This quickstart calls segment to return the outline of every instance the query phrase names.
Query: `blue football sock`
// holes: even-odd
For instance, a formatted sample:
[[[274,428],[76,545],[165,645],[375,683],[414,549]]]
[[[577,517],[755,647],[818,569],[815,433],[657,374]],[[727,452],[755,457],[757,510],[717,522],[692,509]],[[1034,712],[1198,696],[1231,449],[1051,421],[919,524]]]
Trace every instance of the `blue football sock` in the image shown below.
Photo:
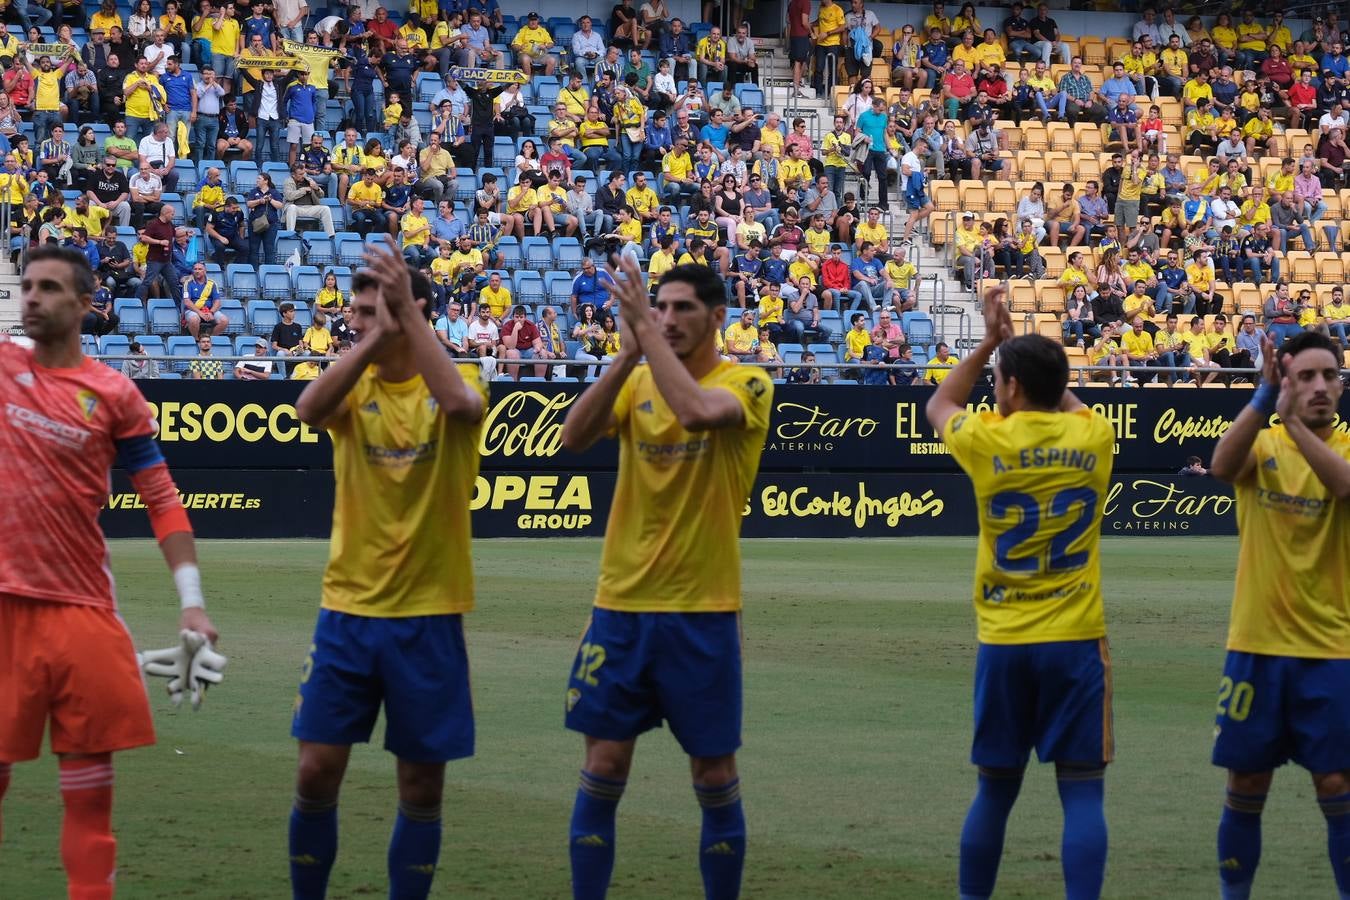
[[[616,819],[617,808],[625,787],[625,782],[605,779],[582,770],[571,821],[569,842],[574,900],[603,900],[609,887],[615,859]]]
[[[1218,830],[1218,857],[1222,900],[1247,900],[1251,893],[1253,881],[1260,860],[1262,839],[1261,830],[1261,816],[1267,795],[1245,795],[1228,791]]]
[[[388,850],[387,863],[390,885],[389,900],[424,900],[429,895],[439,855],[442,835],[441,811],[439,806],[422,808],[400,802],[397,816]]]
[[[1017,798],[1022,784],[1021,770],[1001,772],[980,769],[977,793],[970,807],[962,830],[960,844],[959,889],[961,900],[982,900],[992,895],[1002,854],[1007,820]]]
[[[1328,838],[1328,848],[1336,884],[1342,900],[1350,900],[1350,793],[1318,800],[1327,822]]]
[[[338,837],[337,800],[325,801],[312,801],[297,795],[289,823],[289,843],[290,865],[293,900],[323,900],[332,866],[336,856]]]
[[[719,786],[702,786],[695,784],[694,789],[703,813],[702,829],[700,843],[700,865],[706,900],[735,900],[740,892],[747,840],[747,831],[738,778]]]
[[[1062,766],[1057,771],[1057,782],[1064,818],[1061,854],[1067,900],[1096,900],[1101,894],[1107,858],[1108,836],[1104,810],[1104,768],[1074,768]]]

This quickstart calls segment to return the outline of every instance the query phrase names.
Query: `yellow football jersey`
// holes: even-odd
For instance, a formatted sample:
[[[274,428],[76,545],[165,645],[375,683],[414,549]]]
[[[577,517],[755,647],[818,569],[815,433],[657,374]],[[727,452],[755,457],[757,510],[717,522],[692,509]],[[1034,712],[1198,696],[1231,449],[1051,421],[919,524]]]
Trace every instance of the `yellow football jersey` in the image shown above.
[[[470,554],[470,504],[479,467],[480,423],[469,424],[449,419],[440,408],[420,375],[401,383],[382,381],[373,366],[364,372],[348,396],[346,406],[330,426],[336,487],[330,555],[323,581],[322,607],[340,612],[378,618],[467,613],[474,603],[473,573]],[[461,376],[488,400],[479,365],[458,365]]]
[[[614,405],[620,449],[619,473],[606,534],[595,600],[596,607],[627,612],[729,612],[741,609],[739,537],[743,510],[754,482],[768,426],[773,394],[773,382],[764,370],[723,363],[699,380],[700,387],[729,390],[743,405],[744,425],[695,433],[685,430],[658,390],[648,366],[638,366],[618,394]]]
[[[1105,634],[1099,554],[1101,520],[1113,466],[1114,432],[1108,420],[1087,409],[1071,412],[1020,412],[1006,418],[994,412],[977,413],[963,412],[952,417],[942,434],[955,459],[971,478],[979,507],[980,531],[973,598],[977,614],[979,641],[991,644],[1021,644],[1102,638]]]
[[[1350,578],[1346,578],[1345,551],[1350,544],[1350,505],[1335,499],[1316,475],[1281,424],[1260,432],[1252,448],[1257,463],[1250,476],[1235,485],[1240,543],[1234,595],[1227,646],[1231,650],[1268,655],[1313,658],[1350,658]],[[1342,458],[1350,460],[1350,435],[1335,430],[1328,443]]]

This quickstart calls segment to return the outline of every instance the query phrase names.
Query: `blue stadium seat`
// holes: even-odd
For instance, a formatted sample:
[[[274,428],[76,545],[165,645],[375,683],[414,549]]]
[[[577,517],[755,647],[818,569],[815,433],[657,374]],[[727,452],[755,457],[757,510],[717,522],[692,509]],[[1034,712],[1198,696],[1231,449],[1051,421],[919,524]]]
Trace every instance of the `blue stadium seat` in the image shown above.
[[[357,266],[361,265],[364,248],[364,240],[360,235],[352,233],[344,233],[335,236],[335,244],[338,261],[344,266]]]
[[[245,263],[232,263],[227,266],[226,273],[226,295],[243,300],[260,296],[258,276],[252,265]]]
[[[87,334],[81,334],[80,338],[81,348],[81,352],[87,355],[95,355],[99,352],[98,347],[98,342],[95,336]]]
[[[260,267],[257,274],[261,291],[259,295],[264,299],[277,301],[293,299],[294,292],[290,274],[284,265],[264,265]]]
[[[540,76],[536,75],[532,80],[536,101],[541,105],[551,108],[556,101],[561,89],[561,84],[557,76]]]
[[[256,337],[251,335],[241,335],[235,338],[233,354],[241,356],[254,354]]]
[[[176,187],[179,192],[184,194],[196,190],[199,184],[199,179],[197,167],[191,160],[177,159],[173,168],[178,177]]]
[[[479,184],[475,173],[465,168],[459,168],[456,174],[456,180],[455,199],[461,201],[468,201],[472,199]]]
[[[249,330],[255,335],[269,337],[273,329],[280,321],[280,316],[276,304],[269,301],[255,299],[247,301],[247,316],[249,323]]]
[[[755,85],[747,83],[739,83],[734,86],[733,94],[740,102],[742,106],[760,112],[764,112],[764,95],[761,89]]]
[[[239,194],[243,194],[253,189],[256,185],[259,172],[257,165],[250,160],[233,160],[228,165],[229,182],[233,191]]]
[[[162,336],[151,334],[137,334],[131,339],[141,344],[143,350],[150,356],[161,356],[165,354],[165,345]]]
[[[247,327],[246,312],[240,300],[227,298],[221,301],[220,312],[226,316],[229,323],[226,328],[226,334],[233,335],[243,334]]]
[[[492,158],[495,166],[505,168],[514,165],[516,153],[515,143],[508,137],[494,137]]]
[[[308,328],[312,323],[312,312],[310,304],[301,300],[293,300],[295,308],[295,322],[303,328]]]
[[[555,240],[553,246],[557,268],[573,272],[580,269],[583,255],[583,249],[576,237],[563,237]]]
[[[134,297],[114,298],[113,311],[120,320],[119,328],[125,333],[138,333],[145,330],[147,326],[147,316],[145,307],[139,299]]]
[[[350,268],[343,266],[331,267],[325,272],[330,271],[336,275],[339,289],[345,297],[350,298],[352,286],[352,280],[353,274]]]
[[[506,269],[511,270],[521,267],[523,257],[519,240],[513,236],[504,236],[498,240],[497,248],[500,254],[500,266]]]
[[[231,339],[227,336],[223,335],[213,335],[211,339],[212,341],[212,350],[215,355],[227,356],[233,354],[233,347]]]
[[[344,205],[334,197],[321,198],[321,205],[329,207],[335,231],[341,231],[346,230],[349,224],[349,218],[346,206]]]
[[[191,336],[183,335],[176,335],[168,338],[166,342],[166,355],[182,358],[197,356],[198,352],[196,343]],[[187,371],[187,362],[171,364],[172,370],[182,373]]]
[[[417,86],[418,93],[417,100],[424,103],[430,103],[434,98],[444,87],[443,81],[438,73],[422,73]]]
[[[902,313],[901,322],[901,328],[910,344],[916,346],[927,346],[933,343],[935,334],[933,322],[926,313],[915,311]]]
[[[549,303],[556,306],[565,311],[570,310],[570,302],[573,277],[565,272],[552,271],[545,273],[544,278],[545,288]]]
[[[553,249],[549,239],[539,236],[526,236],[522,243],[522,248],[525,268],[540,272],[552,269],[554,265]]]
[[[125,334],[113,333],[98,338],[98,352],[105,355],[126,355],[129,350],[129,339]],[[108,361],[109,366],[120,369],[122,360]]]
[[[301,233],[301,237],[308,245],[305,255],[306,262],[310,265],[317,266],[325,266],[334,264],[336,260],[336,251],[334,239],[323,231],[305,231]]]
[[[149,328],[153,333],[161,335],[179,335],[182,331],[181,318],[178,303],[173,300],[159,298],[150,300],[147,309]]]
[[[316,266],[301,266],[291,271],[296,297],[305,301],[309,301],[316,297],[323,284],[323,274]]]
[[[513,291],[517,302],[529,305],[539,305],[545,301],[546,294],[542,275],[537,271],[526,270],[515,272],[512,279]]]
[[[303,263],[303,251],[301,238],[297,232],[283,230],[278,232],[275,258],[284,264],[293,254],[299,254]]]

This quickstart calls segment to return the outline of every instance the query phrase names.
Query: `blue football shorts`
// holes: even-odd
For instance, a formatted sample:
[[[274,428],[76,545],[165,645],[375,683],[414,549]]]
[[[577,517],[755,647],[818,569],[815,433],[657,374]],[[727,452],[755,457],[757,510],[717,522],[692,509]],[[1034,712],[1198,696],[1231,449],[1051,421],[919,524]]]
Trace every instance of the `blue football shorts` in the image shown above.
[[[1350,770],[1350,659],[1322,659],[1273,656],[1229,650],[1220,684],[1216,713],[1215,738],[1212,761],[1217,766],[1241,772],[1266,772],[1292,761],[1316,774]]]
[[[1033,747],[1040,762],[1103,765],[1114,757],[1111,668],[1107,641],[1100,639],[1012,645],[979,644],[974,687],[974,734],[971,756],[972,764],[988,768],[1023,769],[1027,764]]]
[[[386,719],[384,748],[406,762],[436,763],[474,755],[474,726],[467,655],[461,615],[439,615],[399,618],[374,618],[321,609],[312,644],[304,664],[293,718],[292,735],[302,741],[338,745],[369,742],[382,705]]]
[[[685,752],[692,757],[717,757],[735,752],[741,744],[742,702],[742,672],[739,613],[631,613],[595,608],[572,667],[566,697],[565,727],[597,739],[625,741],[666,723]]]

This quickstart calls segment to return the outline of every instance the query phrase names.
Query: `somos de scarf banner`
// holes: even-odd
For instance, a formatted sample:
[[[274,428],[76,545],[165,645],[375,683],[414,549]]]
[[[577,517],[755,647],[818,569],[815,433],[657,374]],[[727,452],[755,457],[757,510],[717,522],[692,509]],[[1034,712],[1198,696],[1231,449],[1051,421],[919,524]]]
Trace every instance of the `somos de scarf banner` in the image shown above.
[[[974,536],[979,530],[971,483],[962,475],[937,473],[867,474],[761,473],[746,503],[742,527],[744,537],[808,538],[835,537]],[[325,538],[329,536],[334,489],[330,470],[239,470],[216,471],[186,470],[174,473],[197,535],[204,538]],[[616,485],[613,472],[483,472],[477,477],[471,505],[475,537],[602,536]],[[1218,535],[1237,533],[1230,488],[1210,478],[1139,475],[1114,478],[1104,506],[1103,533],[1121,535],[1197,534]],[[123,473],[117,473],[101,521],[107,537],[148,537],[152,534],[144,506]]]
[[[773,416],[761,463],[762,472],[958,472],[941,439],[933,433],[922,412],[932,389],[837,385],[809,386],[778,385],[775,389]],[[172,469],[331,469],[331,448],[327,436],[300,423],[294,409],[302,384],[287,382],[200,382],[149,380],[136,382],[155,411],[160,427],[159,441]],[[1176,472],[1192,454],[1208,462],[1216,442],[1250,398],[1249,390],[1161,389],[1080,389],[1077,396],[1110,420],[1117,436],[1114,470],[1118,473]],[[583,454],[569,454],[561,448],[561,426],[582,385],[530,383],[519,387],[494,382],[482,439],[483,471],[613,471],[617,465],[617,444],[604,440]],[[980,411],[996,407],[991,389],[979,388],[971,397],[970,408]],[[1350,394],[1343,394],[1339,429],[1350,430]]]

